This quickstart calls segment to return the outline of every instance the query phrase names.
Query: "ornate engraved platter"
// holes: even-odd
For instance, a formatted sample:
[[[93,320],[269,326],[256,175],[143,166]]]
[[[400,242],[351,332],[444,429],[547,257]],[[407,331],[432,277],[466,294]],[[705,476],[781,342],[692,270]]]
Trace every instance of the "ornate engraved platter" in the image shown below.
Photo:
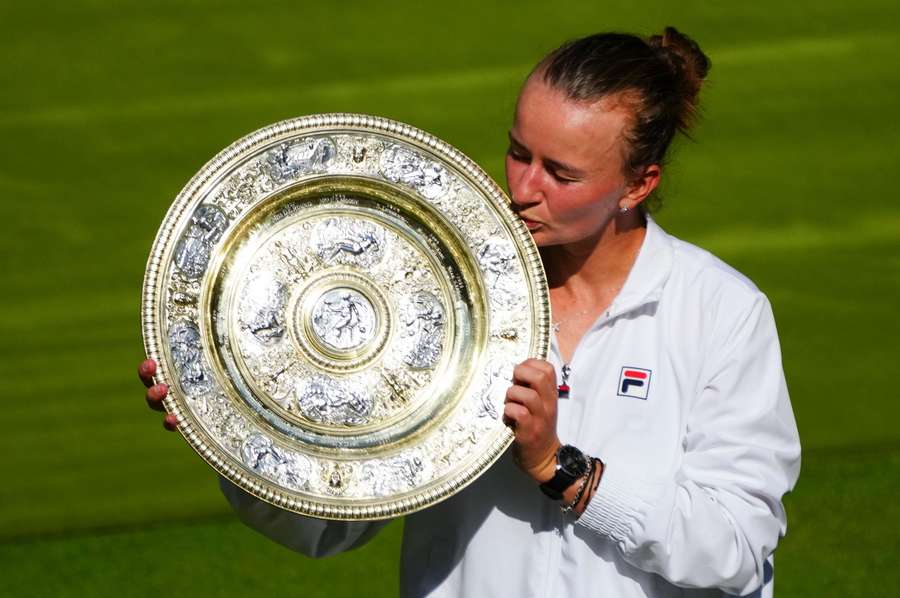
[[[143,332],[147,355],[159,362],[159,380],[171,386],[166,405],[192,447],[221,474],[254,495],[286,509],[321,518],[354,520],[395,517],[426,507],[458,491],[492,464],[513,439],[500,417],[513,366],[530,356],[546,357],[549,335],[549,306],[543,270],[529,233],[509,208],[502,190],[473,162],[439,139],[405,124],[365,115],[322,114],[281,122],[248,135],[217,155],[182,189],[161,225],[147,266],[143,294]]]

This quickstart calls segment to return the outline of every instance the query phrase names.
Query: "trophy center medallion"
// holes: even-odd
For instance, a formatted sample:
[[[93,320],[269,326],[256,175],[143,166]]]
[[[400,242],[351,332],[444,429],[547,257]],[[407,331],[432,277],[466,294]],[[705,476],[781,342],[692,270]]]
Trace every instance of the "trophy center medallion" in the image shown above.
[[[390,336],[391,318],[388,302],[373,282],[367,276],[345,269],[325,273],[316,280],[311,281],[302,292],[297,295],[292,318],[296,347],[309,362],[334,373],[348,372],[354,370],[367,369],[383,350]]]
[[[369,344],[377,336],[379,324],[377,313],[371,302],[363,293],[348,287],[337,287],[322,293],[315,302],[311,311],[311,328],[316,340],[330,350],[340,353],[359,350]]]

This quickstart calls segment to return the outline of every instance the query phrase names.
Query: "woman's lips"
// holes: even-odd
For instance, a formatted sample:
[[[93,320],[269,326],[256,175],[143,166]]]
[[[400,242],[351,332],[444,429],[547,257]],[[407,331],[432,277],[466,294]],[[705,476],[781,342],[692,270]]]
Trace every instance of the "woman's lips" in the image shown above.
[[[520,218],[525,225],[529,230],[534,230],[542,226],[542,223],[520,216]]]

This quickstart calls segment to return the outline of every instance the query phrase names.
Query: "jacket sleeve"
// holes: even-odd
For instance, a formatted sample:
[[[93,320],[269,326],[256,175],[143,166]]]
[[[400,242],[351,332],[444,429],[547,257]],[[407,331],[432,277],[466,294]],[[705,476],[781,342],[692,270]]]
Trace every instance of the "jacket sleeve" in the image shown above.
[[[358,522],[328,521],[300,515],[277,507],[255,497],[241,489],[220,475],[219,481],[222,492],[243,523],[278,543],[309,557],[317,558],[330,556],[362,546],[377,534],[377,533],[391,521],[362,521]]]
[[[800,465],[799,438],[786,387],[774,319],[767,299],[758,292],[750,305],[723,330],[716,331],[701,374],[697,396],[688,412],[681,464],[669,479],[648,479],[639,472],[608,462],[596,493],[577,523],[610,538],[620,548],[626,561],[643,570],[656,573],[680,587],[717,588],[740,596],[759,590],[772,572],[766,562],[786,530],[786,518],[781,499],[795,485]]]

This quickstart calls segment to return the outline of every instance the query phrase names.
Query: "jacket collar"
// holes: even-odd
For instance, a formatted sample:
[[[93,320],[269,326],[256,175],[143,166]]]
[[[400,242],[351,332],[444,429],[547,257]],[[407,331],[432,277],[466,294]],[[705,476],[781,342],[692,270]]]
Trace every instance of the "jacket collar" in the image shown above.
[[[636,260],[621,290],[608,309],[606,320],[618,317],[648,304],[658,302],[671,272],[674,258],[674,250],[672,238],[647,214],[647,230]]]
[[[636,260],[622,288],[605,313],[601,315],[588,331],[589,332],[605,325],[614,319],[659,301],[671,273],[674,260],[674,247],[673,238],[664,231],[651,217],[646,215],[647,230]],[[556,333],[551,327],[551,353],[562,365],[562,358],[559,353]]]

